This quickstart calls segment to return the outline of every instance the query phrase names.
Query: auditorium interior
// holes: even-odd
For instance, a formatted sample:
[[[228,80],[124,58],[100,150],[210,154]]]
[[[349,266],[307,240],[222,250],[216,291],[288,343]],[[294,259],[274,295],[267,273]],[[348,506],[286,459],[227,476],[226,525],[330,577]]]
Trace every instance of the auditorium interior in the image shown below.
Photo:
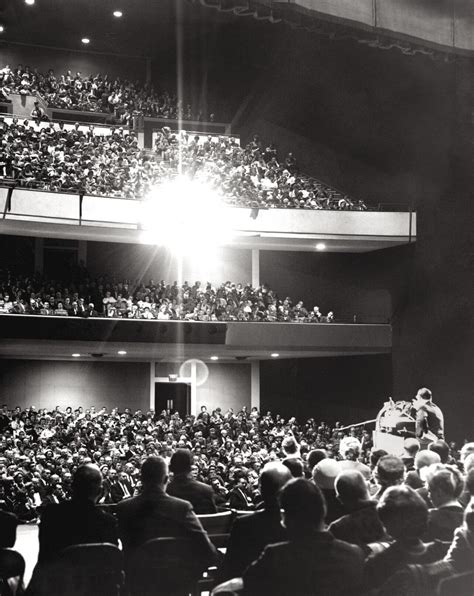
[[[370,0],[352,4],[344,1],[202,0],[120,1],[0,0],[0,483],[0,507],[19,516],[16,548],[26,560],[25,585],[33,574],[42,506],[21,516],[8,498],[19,472],[32,499],[36,478],[54,505],[70,495],[57,466],[49,469],[59,477],[51,491],[42,477],[48,449],[63,462],[70,456],[69,475],[81,461],[110,469],[106,442],[114,440],[109,459],[135,462],[136,473],[127,498],[139,492],[138,471],[146,455],[172,460],[177,448],[192,449],[197,477],[212,486],[209,459],[228,498],[220,500],[224,512],[243,472],[237,468],[251,451],[251,464],[245,464],[249,511],[259,502],[258,472],[269,460],[289,458],[284,434],[297,438],[305,471],[316,481],[306,459],[313,449],[324,450],[337,460],[346,458],[338,449],[348,434],[362,442],[361,466],[369,467],[382,408],[401,403],[404,414],[420,388],[428,387],[445,418],[439,441],[450,445],[449,464],[468,476],[461,463],[463,447],[474,441],[472,385],[474,299],[472,220],[473,23],[469,0],[441,3]],[[243,587],[215,587],[226,578],[218,566],[217,580],[200,580],[203,593],[232,594],[285,593],[249,587],[257,571],[245,571]],[[317,594],[410,594],[371,584],[371,592],[328,586]],[[166,590],[142,592],[131,585],[103,594],[166,594]],[[118,456],[120,438],[128,436],[133,455]],[[84,416],[98,425],[94,437],[80,422]],[[220,470],[218,447],[232,452]],[[471,512],[471,563],[474,570],[474,525]],[[39,465],[17,472],[29,456]],[[27,594],[44,593],[34,585],[39,562]],[[100,501],[112,512],[118,500]],[[27,425],[33,434],[23,446],[23,441]]]

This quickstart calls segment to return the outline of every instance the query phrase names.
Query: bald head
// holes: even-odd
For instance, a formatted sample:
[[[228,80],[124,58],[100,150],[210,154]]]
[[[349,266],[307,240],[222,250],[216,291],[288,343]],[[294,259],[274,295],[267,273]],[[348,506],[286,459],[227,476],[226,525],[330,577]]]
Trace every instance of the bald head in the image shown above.
[[[262,498],[266,505],[268,505],[276,502],[279,491],[288,481],[292,479],[292,475],[290,471],[286,466],[279,462],[269,462],[264,466],[260,475],[260,486]]]
[[[88,463],[79,467],[76,471],[73,478],[72,485],[73,496],[78,499],[91,501],[95,502],[100,494],[102,486],[102,475],[100,470],[96,465]]]
[[[346,505],[353,505],[359,502],[368,500],[369,498],[368,488],[365,479],[359,471],[355,470],[345,470],[338,475],[335,481],[335,487],[336,493],[341,502]]]

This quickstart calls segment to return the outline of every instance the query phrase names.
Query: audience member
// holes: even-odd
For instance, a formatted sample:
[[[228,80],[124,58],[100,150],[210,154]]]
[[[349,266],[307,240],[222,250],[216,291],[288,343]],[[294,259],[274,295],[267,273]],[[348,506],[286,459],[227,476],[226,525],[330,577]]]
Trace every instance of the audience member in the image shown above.
[[[405,467],[403,462],[399,457],[392,455],[385,455],[379,459],[375,471],[375,478],[379,487],[374,496],[374,500],[379,500],[385,491],[392,486],[397,486],[403,483],[405,474]]]
[[[462,524],[464,509],[458,500],[462,493],[464,486],[462,475],[456,467],[449,465],[440,463],[429,466],[426,477],[429,497],[435,508],[429,509],[428,530],[425,538],[431,541],[435,539],[452,542],[454,530]]]
[[[142,487],[141,491],[137,496],[121,501],[117,506],[117,514],[119,526],[119,534],[123,545],[125,556],[130,557],[136,549],[151,539],[161,537],[178,537],[189,538],[194,545],[196,559],[202,560],[204,565],[214,563],[218,560],[218,554],[201,524],[189,502],[169,495],[165,491],[168,480],[168,468],[164,459],[159,456],[151,456],[146,458],[141,467],[141,479]]]
[[[183,499],[191,503],[196,514],[211,514],[217,512],[214,493],[213,489],[208,485],[198,481],[193,478],[191,473],[193,461],[193,454],[187,449],[178,449],[172,456],[169,464],[169,468],[173,475],[171,482],[168,485],[166,491],[169,495]]]
[[[270,462],[263,467],[259,480],[261,496],[263,501],[263,509],[238,517],[233,524],[222,568],[219,573],[220,580],[225,580],[235,577],[240,577],[249,564],[256,560],[265,547],[269,544],[285,541],[286,537],[285,531],[281,524],[280,511],[278,499],[279,491],[292,477],[288,469],[280,463]]]
[[[376,510],[377,502],[370,498],[366,481],[360,472],[353,470],[345,470],[338,475],[335,482],[336,495],[348,513],[330,524],[328,530],[337,538],[358,546],[362,548],[367,555],[370,551],[368,547],[370,543],[387,539],[385,531],[380,521]]]
[[[244,594],[302,595],[313,594],[336,596],[340,594],[358,594],[361,590],[364,558],[362,551],[358,547],[336,539],[328,532],[324,530],[324,522],[326,507],[322,492],[315,484],[305,479],[300,478],[289,481],[281,492],[280,501],[283,511],[282,516],[288,537],[288,541],[266,546],[258,559],[247,568],[243,575]]]
[[[404,481],[406,485],[416,490],[424,487],[425,477],[428,466],[436,463],[440,463],[440,458],[438,454],[433,451],[423,449],[416,454],[414,464],[415,469],[407,473]]]

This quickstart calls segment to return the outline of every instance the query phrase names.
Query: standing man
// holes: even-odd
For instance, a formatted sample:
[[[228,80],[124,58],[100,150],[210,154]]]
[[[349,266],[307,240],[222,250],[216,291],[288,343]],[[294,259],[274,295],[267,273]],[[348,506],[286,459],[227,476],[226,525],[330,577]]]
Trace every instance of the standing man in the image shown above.
[[[444,438],[444,417],[440,408],[432,402],[432,392],[426,388],[420,388],[417,393],[413,401],[413,406],[416,411],[416,435],[420,442],[422,449],[426,449],[429,443]]]

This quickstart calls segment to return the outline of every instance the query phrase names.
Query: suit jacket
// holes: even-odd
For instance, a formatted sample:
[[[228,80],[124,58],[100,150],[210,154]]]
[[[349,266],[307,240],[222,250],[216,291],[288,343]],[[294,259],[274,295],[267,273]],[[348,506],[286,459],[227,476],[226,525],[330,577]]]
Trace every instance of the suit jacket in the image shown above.
[[[331,523],[328,529],[336,538],[360,546],[367,554],[369,553],[368,544],[388,538],[384,528],[379,519],[376,509],[377,501],[370,500],[362,502],[358,505],[357,509],[343,516]]]
[[[416,436],[419,438],[423,438],[427,433],[430,438],[430,442],[437,439],[439,436],[444,434],[444,417],[440,408],[433,403],[427,402],[416,411]]]
[[[220,581],[242,576],[243,572],[253,561],[257,559],[265,547],[269,544],[286,541],[286,531],[281,524],[281,520],[279,506],[275,506],[242,516],[235,520],[232,527],[222,568],[219,571]]]
[[[16,532],[18,524],[18,520],[16,516],[12,513],[0,510],[0,548],[13,548],[16,540]]]
[[[456,505],[430,509],[428,523],[428,532],[424,539],[431,541],[434,540],[440,540],[448,542],[452,542],[455,530],[463,524],[464,511],[461,505]]]
[[[39,551],[38,562],[42,563],[51,559],[63,549],[69,546],[82,544],[106,542],[118,545],[117,524],[115,518],[111,515],[102,511],[91,502],[73,499],[59,504],[47,506],[42,513],[39,531]]]
[[[241,510],[243,511],[247,510],[251,510],[252,506],[250,499],[246,497],[246,496],[240,488],[236,487],[229,493],[229,504],[232,509]]]
[[[128,481],[117,481],[109,484],[109,491],[111,499],[113,503],[117,503],[128,497],[133,496],[134,491],[130,482]],[[124,489],[124,485],[128,492],[128,496]]]
[[[183,499],[191,503],[196,514],[210,514],[217,513],[217,509],[215,503],[214,492],[211,487],[201,482],[197,481],[185,474],[179,474],[174,477],[172,481],[168,484],[166,491],[169,495]]]
[[[119,534],[127,557],[132,551],[152,538],[167,537],[189,538],[194,544],[196,548],[196,555],[211,563],[218,559],[218,555],[189,502],[171,496],[158,487],[153,489],[143,490],[141,494],[137,496],[118,503],[116,511],[119,525]]]
[[[244,595],[253,595],[272,594],[272,596],[313,596],[311,595],[328,596],[357,595],[361,590],[363,577],[364,555],[360,548],[336,539],[328,532],[315,532],[302,539],[274,544],[267,546],[257,561],[251,564],[243,574]]]

